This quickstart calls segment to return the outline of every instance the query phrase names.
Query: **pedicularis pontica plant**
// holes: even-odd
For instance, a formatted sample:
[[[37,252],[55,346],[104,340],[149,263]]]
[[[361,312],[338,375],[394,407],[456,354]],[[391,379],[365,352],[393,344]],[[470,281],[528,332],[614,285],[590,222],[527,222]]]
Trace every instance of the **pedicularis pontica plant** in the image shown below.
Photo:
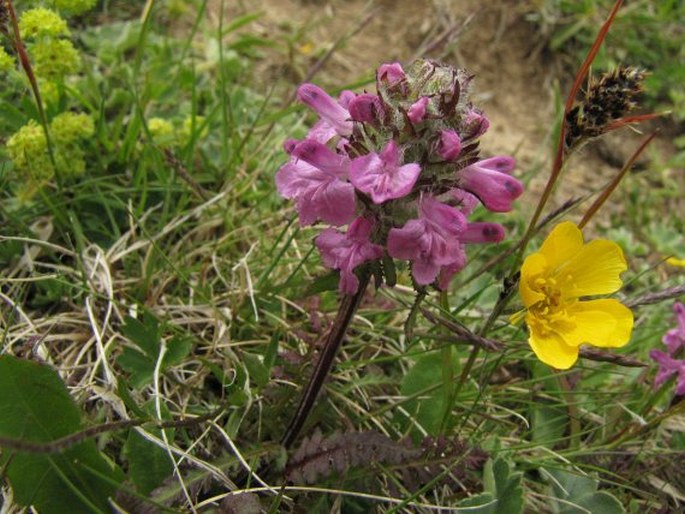
[[[638,111],[649,72],[629,64],[589,72],[622,2],[618,0],[582,63],[550,133],[557,146],[548,174],[519,158],[486,151],[499,133],[479,100],[478,63],[458,63],[450,57],[380,64],[367,84],[330,96],[331,81],[312,72],[304,85],[276,77],[271,95],[258,94],[255,66],[275,51],[279,70],[297,71],[306,54],[300,32],[269,41],[250,29],[258,14],[224,20],[234,4],[205,2],[146,2],[139,14],[130,4],[77,0],[0,2],[1,141],[0,188],[0,475],[3,512],[31,509],[41,513],[168,512],[319,512],[638,513],[678,511],[685,487],[680,469],[685,449],[685,306],[663,307],[684,295],[682,219],[654,214],[682,200],[670,169],[629,174],[656,134],[647,135],[612,177],[598,172],[579,196],[559,199],[558,185],[578,180],[573,159],[607,133],[658,117]],[[136,19],[110,19],[114,6],[127,7]]]

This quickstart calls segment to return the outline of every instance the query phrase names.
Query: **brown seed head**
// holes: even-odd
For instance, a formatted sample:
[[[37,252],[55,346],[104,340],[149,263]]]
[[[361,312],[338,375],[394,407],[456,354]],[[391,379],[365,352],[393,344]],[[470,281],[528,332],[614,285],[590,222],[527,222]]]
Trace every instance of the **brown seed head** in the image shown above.
[[[602,74],[598,79],[591,79],[584,99],[566,114],[566,148],[570,149],[591,138],[599,136],[608,131],[609,124],[623,117],[637,106],[636,99],[643,91],[642,82],[646,75],[645,71],[632,67],[620,67],[612,71]]]

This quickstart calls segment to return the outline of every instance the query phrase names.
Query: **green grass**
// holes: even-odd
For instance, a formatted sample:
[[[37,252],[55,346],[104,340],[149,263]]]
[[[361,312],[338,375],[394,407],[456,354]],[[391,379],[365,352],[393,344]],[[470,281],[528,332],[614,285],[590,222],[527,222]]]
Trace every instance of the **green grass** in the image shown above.
[[[429,512],[441,507],[470,512],[510,512],[581,512],[571,502],[597,512],[651,512],[676,508],[674,490],[685,491],[678,466],[685,451],[682,403],[673,398],[673,382],[656,391],[652,385],[656,368],[648,357],[673,322],[670,299],[634,307],[636,323],[630,345],[611,352],[645,362],[644,369],[582,359],[571,371],[558,373],[537,361],[528,346],[526,330],[507,321],[521,305],[516,297],[483,335],[504,345],[501,353],[480,351],[462,385],[459,379],[474,350],[463,338],[418,313],[411,336],[403,327],[415,297],[406,269],[399,268],[400,286],[370,292],[355,317],[334,368],[295,448],[287,452],[278,445],[340,303],[336,284],[311,246],[318,227],[299,228],[292,204],[278,197],[273,176],[285,159],[283,140],[305,135],[312,116],[287,101],[297,85],[284,76],[260,90],[255,69],[271,49],[279,56],[291,56],[293,41],[255,36],[259,12],[221,21],[218,27],[207,22],[208,2],[152,3],[148,17],[132,9],[115,18],[103,16],[103,6],[68,21],[83,64],[78,72],[54,81],[58,96],[46,106],[48,119],[67,111],[86,113],[94,120],[94,134],[80,145],[87,166],[84,174],[41,182],[13,165],[6,149],[0,149],[0,355],[39,362],[57,371],[82,416],[81,428],[97,428],[55,448],[78,455],[81,439],[97,438],[97,460],[112,469],[65,466],[49,459],[45,439],[25,439],[29,448],[15,445],[23,436],[0,423],[3,505],[17,509],[28,502],[12,492],[12,455],[37,455],[52,463],[59,479],[55,497],[75,487],[73,476],[84,474],[104,491],[119,490],[115,502],[130,513],[155,505],[159,512],[253,512],[256,501],[268,512]],[[684,222],[675,209],[682,205],[682,177],[659,155],[652,170],[629,175],[611,201],[620,205],[591,230],[621,244],[631,264],[619,297],[627,302],[685,283],[683,270],[662,263],[669,256],[685,257]],[[497,258],[524,234],[531,210],[522,206],[504,218],[508,241],[469,252],[469,265],[448,295],[430,294],[422,304],[434,315],[479,334],[498,301],[504,278],[517,266],[513,255],[467,281],[484,263]],[[605,14],[605,2],[583,2],[583,9],[568,12],[572,3],[544,3],[554,14],[553,26],[575,27],[552,35],[552,49],[571,47],[574,71]],[[21,68],[2,76],[7,85],[0,93],[0,140],[5,142],[38,113]],[[659,56],[672,54],[682,36],[669,30],[654,31],[633,64],[658,66]],[[616,23],[665,23],[678,4],[655,9],[635,1]],[[665,69],[655,67],[651,81],[660,80],[648,101],[654,109],[670,101],[679,110]],[[631,55],[639,35],[610,41],[598,64],[610,64],[616,55]],[[98,489],[63,511],[97,512]],[[167,138],[150,130],[153,117],[168,120],[174,131]],[[22,378],[34,387],[56,379],[45,370]],[[29,394],[6,405],[39,409]],[[128,419],[139,425],[105,425]],[[296,70],[302,63],[281,63]]]

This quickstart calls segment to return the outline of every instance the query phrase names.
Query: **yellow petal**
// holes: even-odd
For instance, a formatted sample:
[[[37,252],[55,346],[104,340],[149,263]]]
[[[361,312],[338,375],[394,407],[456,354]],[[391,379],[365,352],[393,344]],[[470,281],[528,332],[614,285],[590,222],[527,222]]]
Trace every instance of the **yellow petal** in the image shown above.
[[[561,287],[566,297],[575,297],[613,293],[621,287],[622,283],[619,275],[628,268],[621,247],[612,241],[606,240],[594,240],[584,246],[559,269],[559,278]]]
[[[583,236],[581,231],[573,222],[567,221],[557,225],[547,237],[539,251],[544,255],[550,268],[555,269],[559,267],[579,252],[583,245]]]
[[[530,255],[525,259],[521,268],[521,274],[519,284],[519,290],[523,303],[527,308],[540,301],[545,299],[545,295],[539,292],[534,291],[532,287],[533,281],[538,277],[546,274],[549,270],[545,256],[538,252]]]
[[[670,257],[666,259],[666,263],[667,263],[673,266],[681,267],[685,267],[685,259],[681,259],[674,257]]]
[[[601,299],[577,302],[567,310],[567,314],[575,323],[575,328],[567,332],[560,334],[567,345],[576,346],[585,343],[600,347],[620,347],[626,344],[630,339],[634,321],[632,311],[615,299]]]
[[[544,333],[538,333],[533,322],[528,324],[530,330],[529,343],[536,356],[544,363],[557,369],[568,369],[577,361],[579,352],[578,347],[565,344],[563,340],[556,334],[548,332]]]

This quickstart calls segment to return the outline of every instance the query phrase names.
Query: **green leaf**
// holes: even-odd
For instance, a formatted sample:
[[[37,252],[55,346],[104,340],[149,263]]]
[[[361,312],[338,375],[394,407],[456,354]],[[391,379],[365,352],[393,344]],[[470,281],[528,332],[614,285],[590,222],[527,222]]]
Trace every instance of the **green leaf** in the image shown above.
[[[486,492],[466,498],[458,503],[457,514],[491,514],[495,513],[497,503],[492,494]]]
[[[127,337],[136,347],[125,347],[122,354],[117,358],[117,362],[123,369],[131,374],[130,385],[134,388],[139,389],[152,381],[155,368],[161,348],[162,331],[156,318],[150,312],[145,312],[140,320],[127,316],[120,332]],[[180,336],[175,336],[167,342],[167,349],[162,361],[161,368],[162,372],[170,366],[180,363],[190,352],[193,344],[189,338]]]
[[[484,480],[486,492],[490,492],[496,498],[497,502],[495,509],[492,512],[512,514],[522,513],[524,504],[523,499],[523,490],[521,486],[521,481],[522,473],[511,470],[509,464],[505,459],[498,457],[495,461],[489,460],[486,464],[484,471]]]
[[[599,482],[591,477],[575,474],[564,470],[556,469],[548,470],[544,470],[551,478],[552,497],[562,501],[552,500],[551,505],[553,512],[560,514],[587,514],[587,512],[607,514],[624,514],[625,510],[619,501],[612,495],[605,491],[597,491]]]
[[[401,394],[405,396],[417,395],[417,398],[407,401],[404,406],[406,410],[412,417],[420,422],[422,427],[430,434],[435,435],[439,429],[445,409],[445,402],[444,391],[438,386],[442,384],[443,356],[442,351],[434,351],[425,354],[418,358],[402,380],[401,389]]]
[[[5,466],[5,472],[13,491],[15,500],[23,506],[33,505],[41,512],[57,514],[69,514],[101,512],[110,512],[107,498],[113,495],[124,475],[98,451],[95,442],[91,439],[70,447],[59,453],[48,454],[15,452],[4,449],[0,458],[0,467]],[[81,414],[63,382],[51,367],[5,355],[0,358],[0,436],[30,442],[50,442],[82,430]]]
[[[139,493],[146,495],[161,484],[173,471],[173,464],[166,449],[148,440],[136,430],[132,428],[129,432],[127,440],[124,446],[124,453],[129,463],[128,473],[131,480],[136,486]],[[154,403],[152,402],[144,407],[147,415],[154,417]],[[162,440],[161,429],[151,428],[149,432]],[[163,410],[162,415],[164,419],[171,419],[168,410],[162,403]],[[174,439],[174,429],[167,429],[166,434],[170,441]]]

